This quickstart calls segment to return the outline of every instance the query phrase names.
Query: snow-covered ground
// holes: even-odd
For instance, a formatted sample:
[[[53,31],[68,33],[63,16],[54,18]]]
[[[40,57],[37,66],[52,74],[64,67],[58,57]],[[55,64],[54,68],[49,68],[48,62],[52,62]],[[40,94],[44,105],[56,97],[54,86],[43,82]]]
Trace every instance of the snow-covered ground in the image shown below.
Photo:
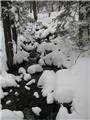
[[[23,120],[24,116],[22,112],[20,111],[11,111],[7,109],[3,109],[5,110],[1,110],[0,113],[0,119],[3,120]]]
[[[12,74],[6,72],[6,67],[7,69],[6,63],[7,57],[6,59],[5,50],[4,35],[2,34],[4,36],[0,36],[0,38],[4,44],[0,44],[0,74],[1,72],[0,76],[0,99],[4,98],[4,97],[6,93],[2,91],[4,90],[2,88],[14,86],[12,87],[19,87],[18,83],[16,82],[21,82],[23,77],[23,81],[27,82],[25,86],[23,87],[28,91],[32,90],[31,89],[30,85],[36,83],[36,79],[32,79],[32,75],[36,73],[43,72],[38,81],[37,86],[38,87],[42,88],[41,92],[43,97],[46,97],[47,104],[51,104],[55,101],[58,104],[62,104],[57,114],[56,119],[57,120],[71,120],[69,119],[76,120],[74,119],[83,120],[89,120],[89,106],[90,108],[89,99],[89,95],[90,89],[89,91],[90,80],[89,76],[90,66],[90,57],[89,59],[88,54],[87,52],[87,56],[80,54],[80,51],[75,51],[73,44],[69,39],[70,38],[65,38],[58,36],[58,37],[54,39],[50,39],[50,42],[41,42],[41,44],[37,43],[33,38],[33,37],[28,36],[30,31],[35,32],[35,37],[40,36],[38,37],[44,38],[50,33],[51,33],[55,32],[55,28],[57,24],[57,21],[53,23],[53,19],[59,15],[61,13],[53,12],[55,13],[51,13],[51,17],[48,17],[48,14],[41,14],[43,13],[38,14],[38,18],[39,18],[37,22],[41,22],[43,25],[47,26],[47,30],[40,30],[37,32],[35,31],[36,25],[37,24],[28,24],[27,28],[23,35],[19,35],[18,37],[18,41],[17,54],[16,51],[16,45],[13,41],[14,57],[14,64],[19,63],[19,64],[23,62],[24,61],[29,61],[29,52],[26,51],[29,51],[33,51],[36,47],[38,52],[40,53],[40,58],[37,64],[31,65],[26,70],[22,67],[21,66],[18,70],[19,76],[16,76]],[[5,120],[15,119],[22,120],[24,117],[21,111],[18,112],[5,109],[0,111],[0,117],[2,114],[2,118]],[[69,69],[62,69],[55,72],[52,70],[45,70],[44,71],[43,66],[47,65],[51,66],[53,65],[58,68],[62,68],[62,65],[68,68]],[[37,107],[32,107],[32,111],[35,115],[39,116],[42,110],[40,107],[36,106]],[[73,113],[69,114],[67,110],[63,105],[63,103],[70,103],[68,102],[72,102],[71,112]],[[37,91],[33,93],[33,97],[34,97],[39,99],[39,95]],[[23,41],[24,42],[29,42],[27,41],[32,42],[28,45],[24,45]],[[15,92],[15,95],[18,96],[18,92]],[[25,52],[25,50],[22,49],[22,45],[26,50]],[[7,104],[11,102],[12,101],[7,101]],[[0,29],[0,34],[3,30]],[[2,108],[2,106],[0,103],[0,108]],[[0,28],[1,26],[1,22],[0,24]],[[3,54],[1,52],[2,50]],[[80,57],[78,56],[81,55]]]
[[[89,63],[90,59],[88,57],[82,58],[83,57],[79,58],[77,62],[71,69],[61,70],[57,71],[55,75],[53,77],[52,71],[48,71],[44,73],[42,75],[40,79],[39,78],[38,86],[41,86],[43,88],[42,91],[42,95],[43,95],[47,96],[47,100],[49,95],[49,97],[51,96],[50,100],[52,104],[52,99],[54,102],[54,100],[58,102],[59,103],[68,103],[72,101],[72,114],[69,115],[68,112],[64,113],[67,110],[63,108],[64,110],[61,110],[62,108],[62,106],[60,109],[56,118],[56,120],[60,120],[63,116],[63,120],[74,119],[78,119],[77,117],[79,117],[79,119],[85,119],[89,119],[89,91],[90,93],[89,86],[90,81],[89,76],[89,70],[90,68]],[[64,116],[62,115],[60,114],[63,114],[65,115]],[[48,104],[48,99],[47,102]],[[63,111],[63,113],[61,112],[62,111]],[[44,74],[46,73],[46,75]],[[50,72],[50,76],[49,74]]]

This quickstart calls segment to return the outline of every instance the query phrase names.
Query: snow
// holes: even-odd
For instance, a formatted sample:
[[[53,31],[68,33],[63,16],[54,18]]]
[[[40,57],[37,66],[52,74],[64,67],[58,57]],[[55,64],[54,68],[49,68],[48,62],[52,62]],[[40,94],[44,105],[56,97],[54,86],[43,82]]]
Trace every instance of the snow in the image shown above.
[[[18,96],[19,96],[19,94],[16,90],[15,95]]]
[[[4,71],[8,70],[7,63],[6,65],[7,59],[6,53],[5,42],[4,33],[2,21],[0,21],[0,73],[2,73]]]
[[[57,30],[53,27],[52,29],[52,27],[48,27],[47,29],[43,31],[40,37],[42,39],[47,37],[50,33],[52,34]]]
[[[63,108],[63,104],[60,108],[56,117],[56,120],[67,120],[68,111],[67,110],[64,106]]]
[[[2,109],[2,105],[1,103],[0,105],[0,111]],[[0,104],[1,102],[1,101],[0,99]]]
[[[19,64],[23,62],[24,61],[28,61],[29,53],[23,50],[22,51],[21,44],[22,46],[22,41],[19,41],[18,39],[17,44],[17,54],[16,51],[16,45],[14,41],[13,42],[13,53],[14,55],[13,60],[14,64],[19,63]]]
[[[42,111],[41,108],[37,107],[32,107],[32,111],[35,115],[39,116],[41,111]]]
[[[9,100],[5,102],[7,103],[5,104],[10,104],[11,102],[11,100]]]
[[[0,87],[0,99],[4,98],[4,93],[2,89]]]
[[[39,96],[38,92],[34,92],[33,96],[36,98],[39,98]]]
[[[37,52],[41,53],[42,58],[43,56],[46,50],[47,51],[51,51],[58,50],[58,46],[57,46],[52,43],[43,42],[38,46],[37,51]]]
[[[11,88],[9,92],[11,93],[13,90]]]
[[[4,96],[7,96],[9,93],[8,92],[4,92]]]
[[[53,65],[58,67],[58,68],[62,66],[62,65],[66,66],[64,64],[64,60],[65,58],[63,54],[59,51],[56,50],[43,57],[44,60],[47,65]]]
[[[51,93],[47,96],[47,104],[53,104],[54,100],[53,96],[53,92]]]
[[[45,96],[48,97],[49,96],[48,101],[49,101],[49,99],[51,99],[51,96],[49,96],[53,92],[54,89],[54,82],[55,82],[54,80],[55,80],[55,72],[54,71],[45,70],[42,74],[41,77],[40,77],[37,85],[39,87],[42,88],[41,92],[42,92],[42,95],[45,97]],[[49,102],[48,103],[49,103]]]
[[[0,83],[2,88],[7,87],[11,87],[11,86],[15,87],[19,86],[18,85],[15,80],[15,76],[12,74],[10,74],[5,72],[1,75],[0,76]]]
[[[77,59],[78,54],[72,49],[73,47],[72,41],[67,37],[58,37],[55,39],[51,38],[49,43],[45,42],[43,42],[39,44],[33,40],[33,39],[30,32],[35,33],[34,37],[44,39],[49,33],[53,34],[56,30],[57,23],[60,24],[59,22],[55,21],[53,21],[54,19],[65,11],[64,7],[62,7],[60,11],[61,12],[52,12],[49,18],[47,13],[39,13],[38,16],[38,21],[36,22],[41,22],[42,25],[47,27],[47,29],[41,29],[39,25],[38,26],[33,25],[30,23],[26,24],[29,26],[25,26],[26,30],[24,31],[23,35],[18,35],[18,39],[17,52],[16,54],[16,45],[13,41],[14,57],[14,64],[19,63],[19,64],[23,62],[24,60],[28,62],[29,53],[27,52],[26,51],[30,51],[35,49],[37,46],[37,52],[41,53],[40,59],[37,64],[33,65],[30,65],[27,70],[27,74],[26,71],[23,67],[19,68],[18,73],[22,74],[19,76],[15,76],[11,74],[4,72],[8,69],[6,63],[7,59],[5,50],[5,46],[4,33],[2,33],[3,29],[1,21],[0,24],[0,34],[1,32],[0,38],[1,42],[0,47],[0,73],[4,73],[0,76],[0,82],[1,86],[0,91],[0,99],[5,98],[3,97],[9,93],[7,93],[3,92],[2,88],[14,86],[14,87],[18,87],[20,86],[16,83],[21,81],[22,79],[20,78],[24,78],[25,81],[30,81],[26,83],[25,88],[26,90],[30,90],[30,86],[29,88],[28,85],[31,85],[37,81],[35,79],[29,80],[31,79],[31,75],[29,74],[33,74],[37,72],[43,72],[37,84],[38,87],[42,88],[41,92],[43,97],[46,97],[46,100],[47,104],[52,104],[54,101],[58,103],[56,104],[61,104],[61,106],[56,117],[56,120],[67,120],[84,119],[84,120],[88,119],[89,113],[89,66],[89,62],[88,58],[79,58],[77,62],[75,63],[76,57]],[[2,119],[8,119],[8,120],[13,118],[22,120],[24,117],[21,111],[20,112],[18,111],[2,110],[0,113],[2,113]],[[59,68],[63,65],[70,69],[63,70],[65,69],[63,69],[56,72],[48,70],[43,71],[42,65],[43,66],[47,64],[48,65],[53,65],[58,67],[56,68]],[[72,113],[70,114],[68,113],[66,108],[63,105],[63,103],[67,103],[71,102],[72,100]],[[37,107],[32,107],[32,111],[39,117],[41,110],[42,112],[41,108]],[[68,17],[65,24],[65,29],[69,29],[69,25],[72,20]],[[33,96],[36,98],[40,98],[38,92],[34,92]],[[31,41],[31,43],[26,45],[23,44],[24,40],[26,42]],[[79,21],[78,20],[78,16],[76,13],[75,18],[75,20]],[[75,14],[72,9],[71,13],[72,17]],[[10,104],[10,100],[6,102],[6,104]],[[41,30],[35,31],[36,27]],[[15,92],[15,95],[18,96],[18,92]],[[30,18],[33,14],[29,13]],[[25,52],[22,48],[22,47],[26,49],[26,50]],[[0,108],[2,108],[1,104],[0,103]],[[71,65],[75,64],[74,66]],[[12,92],[12,90],[9,91]]]
[[[43,70],[42,66],[38,65],[40,64],[35,64],[30,66],[29,66],[27,70],[28,73],[33,74],[37,72],[42,72]]]
[[[26,70],[22,67],[20,67],[18,71],[18,73],[23,74],[27,73],[26,72]]]
[[[68,103],[72,101],[74,96],[74,93],[75,95],[73,88],[74,90],[73,85],[73,81],[74,83],[73,79],[69,79],[69,77],[71,73],[70,74],[69,70],[61,70],[57,72],[56,73],[56,81],[55,85],[56,83],[55,88],[56,88],[54,92],[55,96],[54,94],[55,99],[59,102],[59,100],[62,104],[62,102],[65,103],[63,102],[67,103],[66,102]]]
[[[18,111],[15,112],[14,110],[14,112],[7,109],[4,109],[0,111],[0,119],[5,120],[23,120],[24,116],[22,112]]]
[[[21,76],[15,76],[15,81],[20,82],[22,81]]]
[[[79,113],[81,119],[88,119],[89,113],[89,98],[88,100],[89,96],[89,68],[88,70],[89,66],[88,67],[89,63],[89,58],[80,58],[77,62],[75,66],[73,66],[71,70],[62,70],[57,72],[56,74],[57,80],[56,85],[55,89],[56,88],[54,92],[55,95],[54,96],[56,100],[57,101],[61,103],[62,101],[62,103],[66,102],[73,101],[73,106],[75,110],[74,112],[77,111],[77,113]],[[75,113],[74,115],[73,112],[72,113],[73,119],[75,119],[77,118],[73,118],[75,117]],[[77,116],[79,115],[77,114],[76,114]]]
[[[29,53],[28,53],[23,50],[22,51],[20,50],[16,53],[18,54],[14,53],[14,64],[19,63],[19,64],[23,62],[24,61],[28,61]]]
[[[30,91],[30,87],[29,87],[25,85],[25,89]]]
[[[22,111],[12,111],[18,116],[24,118],[24,115]]]
[[[20,73],[22,75],[21,78],[24,77],[24,80],[27,81],[31,79],[31,75],[25,72],[27,71],[22,67],[20,67],[18,71],[18,73]]]
[[[36,45],[35,46],[31,44],[27,45],[22,44],[22,46],[25,50],[30,51],[35,49]]]
[[[82,119],[88,119],[89,113],[89,61],[90,59],[87,57],[80,57],[76,63],[73,67],[69,69],[65,69],[59,70],[55,73],[52,71],[47,70],[43,72],[38,82],[37,86],[42,88],[42,95],[47,97],[47,103],[49,103],[49,104],[53,102],[53,100],[58,102],[59,103],[68,103],[72,101],[72,106],[74,109],[71,115],[67,115],[70,117],[74,119],[77,119],[72,117],[79,117]],[[61,112],[57,113],[60,114],[61,114]],[[76,110],[77,112],[77,113],[75,112]],[[65,110],[64,107],[63,109]],[[62,115],[57,115],[60,116]],[[58,120],[58,116],[57,119]]]
[[[27,83],[26,84],[26,85],[30,85],[36,82],[36,81],[37,80],[33,79],[31,80]]]
[[[45,63],[43,59],[41,59],[43,58],[39,59],[38,63],[42,66],[45,66]]]
[[[26,73],[25,75],[24,73],[24,81],[27,81],[31,79],[31,75]]]

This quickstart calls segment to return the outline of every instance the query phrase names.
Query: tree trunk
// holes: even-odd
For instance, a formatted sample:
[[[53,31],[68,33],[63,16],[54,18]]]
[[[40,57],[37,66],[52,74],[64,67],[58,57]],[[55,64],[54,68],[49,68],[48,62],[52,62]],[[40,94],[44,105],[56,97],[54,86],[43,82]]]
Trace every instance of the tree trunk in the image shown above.
[[[39,2],[37,0],[37,13],[39,13]]]
[[[36,5],[36,1],[33,1],[33,12],[35,21],[37,21],[37,12]]]
[[[11,28],[9,15],[8,13],[7,16],[4,17],[3,20],[4,33],[5,37],[5,44],[6,48],[7,60],[7,64],[9,68],[13,63],[13,49],[11,35]],[[3,7],[8,8],[8,4],[6,2],[8,1],[1,1],[1,7]]]
[[[32,1],[30,1],[30,13],[32,13],[32,9],[33,5],[32,7]]]

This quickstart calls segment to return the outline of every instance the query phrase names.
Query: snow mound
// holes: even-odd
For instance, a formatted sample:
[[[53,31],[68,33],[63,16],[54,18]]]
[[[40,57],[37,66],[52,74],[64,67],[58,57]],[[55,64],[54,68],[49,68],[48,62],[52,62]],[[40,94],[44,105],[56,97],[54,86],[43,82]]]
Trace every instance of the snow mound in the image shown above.
[[[21,51],[22,50],[18,50],[17,55],[15,52],[14,55],[14,64],[19,63],[19,64],[23,62],[24,61],[28,61],[29,53],[28,53],[23,50]]]
[[[59,49],[57,45],[55,45],[52,43],[51,43],[44,42],[40,44],[37,49],[37,52],[41,53],[42,58],[43,57],[46,50],[47,51],[51,51],[58,50]]]
[[[48,104],[53,102],[53,93],[52,95],[54,88],[54,86],[55,82],[54,84],[55,80],[55,75],[54,71],[45,70],[42,74],[40,78],[39,79],[37,86],[42,88],[42,92],[41,90],[43,96],[45,97],[46,95],[47,99],[47,102]]]
[[[27,83],[25,84],[27,85],[31,85],[37,81],[34,79],[33,79],[31,80]]]
[[[51,93],[47,96],[47,104],[53,104],[54,101],[53,92]]]
[[[64,106],[63,108],[63,104],[60,108],[56,117],[56,120],[67,120],[68,112],[66,108]]]
[[[26,73],[25,75],[24,73],[24,80],[27,81],[31,79],[31,75]]]
[[[9,100],[5,102],[7,103],[5,104],[10,104],[11,102],[11,100]]]
[[[0,87],[0,99],[4,98],[4,93],[2,89]]]
[[[23,74],[27,73],[26,72],[26,70],[22,67],[20,67],[18,71],[18,73]]]
[[[41,35],[41,39],[45,38],[46,36],[50,34],[55,34],[53,33],[57,30],[53,27],[48,27],[47,29],[43,31]]]
[[[25,89],[30,91],[30,87],[29,87],[25,85]]]
[[[42,66],[45,66],[45,63],[43,59],[41,59],[43,58],[39,59],[38,63]]]
[[[22,111],[13,111],[16,115],[22,117],[20,118],[24,118],[24,115]]]
[[[65,58],[63,54],[59,51],[56,50],[43,57],[44,60],[47,65],[53,65],[58,67],[58,68],[62,66],[63,64],[64,66],[64,60]]]
[[[2,88],[7,87],[9,87],[14,86],[12,87],[17,87],[18,85],[15,80],[15,76],[12,74],[11,74],[5,72],[4,74],[0,75],[0,83]]]
[[[33,96],[36,98],[39,98],[39,96],[38,92],[34,92]]]
[[[16,91],[14,95],[17,96],[19,96],[19,93]]]
[[[21,76],[15,76],[15,81],[20,82],[22,81]]]
[[[73,79],[70,79],[71,74],[70,76],[71,72],[68,70],[62,69],[64,70],[58,70],[60,71],[56,72],[56,81],[55,85],[54,96],[57,101],[61,103],[68,103],[72,101],[74,97],[74,93],[75,95],[74,91],[75,91],[73,86],[74,82]]]
[[[37,72],[42,72],[43,70],[42,66],[38,65],[40,64],[35,64],[30,66],[29,66],[27,70],[28,73],[33,74]]]
[[[14,111],[14,112],[7,109],[4,109],[0,111],[0,118],[3,120],[23,120],[24,116],[22,112],[20,111]]]
[[[37,107],[32,107],[32,111],[35,115],[39,116],[41,111],[42,111],[41,108]]]
[[[57,81],[55,85],[54,95],[54,99],[60,103],[64,103],[64,102],[66,103],[71,101],[73,102],[72,106],[74,109],[74,110],[71,115],[67,116],[73,119],[77,119],[79,116],[79,119],[89,119],[89,65],[88,67],[89,63],[89,59],[87,58],[80,58],[75,65],[75,66],[71,67],[73,68],[69,70],[61,70],[57,72],[56,73],[56,81]]]
[[[31,44],[27,45],[22,44],[22,46],[25,50],[30,51],[35,49],[36,45],[35,46],[30,43]]]

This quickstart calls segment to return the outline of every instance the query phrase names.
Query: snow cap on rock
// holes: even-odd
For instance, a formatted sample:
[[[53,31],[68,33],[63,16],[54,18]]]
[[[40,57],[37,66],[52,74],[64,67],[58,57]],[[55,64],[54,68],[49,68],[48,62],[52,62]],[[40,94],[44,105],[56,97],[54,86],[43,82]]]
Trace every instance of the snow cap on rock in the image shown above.
[[[34,65],[29,66],[27,70],[28,73],[33,74],[37,72],[42,72],[43,70],[42,66],[38,64],[34,64]]]

